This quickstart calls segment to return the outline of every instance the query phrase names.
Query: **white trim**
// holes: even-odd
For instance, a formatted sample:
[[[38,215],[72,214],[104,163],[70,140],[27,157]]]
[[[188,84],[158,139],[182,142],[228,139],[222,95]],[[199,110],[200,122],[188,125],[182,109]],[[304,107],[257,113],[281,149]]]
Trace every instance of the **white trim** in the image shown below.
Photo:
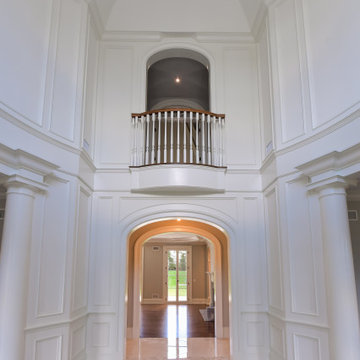
[[[199,298],[195,299],[193,297],[189,303],[190,304],[198,304],[202,305],[200,304],[208,305],[210,304],[210,300],[207,298],[202,298],[204,299]]]
[[[192,297],[192,246],[184,246],[168,245],[163,247],[163,288],[164,302],[168,304],[177,303],[182,304],[186,304],[191,303]],[[187,261],[187,301],[177,301],[179,300],[169,302],[167,298],[167,267],[166,252],[170,250],[180,251],[183,250],[188,252]],[[178,286],[177,288],[177,299],[178,297]],[[177,266],[178,264],[178,257],[177,259]],[[178,268],[177,271],[178,274]]]
[[[200,228],[187,226],[185,227],[178,226],[172,227],[161,227],[160,229],[150,230],[139,237],[134,246],[134,260],[133,297],[134,301],[133,308],[133,325],[131,337],[134,338],[138,338],[140,333],[140,301],[136,301],[136,299],[140,299],[140,290],[142,286],[142,272],[141,268],[142,260],[142,246],[147,239],[160,233],[179,231],[195,233],[204,237],[214,244],[215,252],[215,285],[216,289],[215,296],[215,336],[221,338],[223,337],[223,310],[222,287],[222,264],[221,245],[219,241],[212,233]],[[230,305],[229,307],[229,313],[231,310]],[[229,282],[231,281],[229,275]]]
[[[163,298],[158,298],[156,299],[143,299],[141,300],[141,304],[147,305],[154,304],[165,304],[165,302]]]

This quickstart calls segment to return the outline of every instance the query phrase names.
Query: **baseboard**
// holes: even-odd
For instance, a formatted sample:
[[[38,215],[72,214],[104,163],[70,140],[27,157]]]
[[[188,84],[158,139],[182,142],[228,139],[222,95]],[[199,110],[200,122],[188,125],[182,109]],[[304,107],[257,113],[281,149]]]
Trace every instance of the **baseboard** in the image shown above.
[[[192,299],[187,303],[192,304],[200,304],[209,305],[209,300],[206,298],[202,299]]]
[[[230,336],[230,331],[229,327],[224,326],[223,329],[223,338],[229,338]]]
[[[165,303],[163,299],[159,298],[160,299],[142,299],[141,304],[163,304]]]

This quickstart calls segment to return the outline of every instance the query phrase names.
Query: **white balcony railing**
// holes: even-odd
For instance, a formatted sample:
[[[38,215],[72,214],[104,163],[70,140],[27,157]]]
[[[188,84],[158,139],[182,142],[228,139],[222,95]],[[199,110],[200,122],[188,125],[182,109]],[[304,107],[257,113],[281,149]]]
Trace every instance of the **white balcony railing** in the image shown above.
[[[224,167],[224,142],[223,137],[225,122],[225,115],[212,113],[193,109],[164,109],[136,114],[132,114],[132,124],[133,138],[131,160],[131,166],[136,167],[148,165],[165,164],[193,164],[220,167]]]

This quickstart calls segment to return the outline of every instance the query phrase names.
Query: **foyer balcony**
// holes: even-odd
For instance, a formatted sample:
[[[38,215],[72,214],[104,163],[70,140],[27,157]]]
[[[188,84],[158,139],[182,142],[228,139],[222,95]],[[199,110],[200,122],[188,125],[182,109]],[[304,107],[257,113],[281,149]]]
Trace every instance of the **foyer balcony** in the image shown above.
[[[132,192],[193,192],[202,193],[223,192],[225,187],[224,144],[224,137],[225,115],[192,109],[172,108],[151,111],[132,115],[132,145],[130,170],[132,175]]]

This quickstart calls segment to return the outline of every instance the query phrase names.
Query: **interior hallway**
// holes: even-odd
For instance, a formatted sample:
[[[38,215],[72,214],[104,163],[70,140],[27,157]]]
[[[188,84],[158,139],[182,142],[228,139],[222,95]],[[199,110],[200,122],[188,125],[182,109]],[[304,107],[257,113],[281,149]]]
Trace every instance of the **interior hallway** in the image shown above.
[[[214,338],[214,322],[205,322],[200,315],[199,309],[207,307],[204,305],[141,305],[141,339],[128,339],[127,344],[127,360],[138,360],[189,359],[208,359],[225,360],[229,359],[229,339],[218,339]]]

